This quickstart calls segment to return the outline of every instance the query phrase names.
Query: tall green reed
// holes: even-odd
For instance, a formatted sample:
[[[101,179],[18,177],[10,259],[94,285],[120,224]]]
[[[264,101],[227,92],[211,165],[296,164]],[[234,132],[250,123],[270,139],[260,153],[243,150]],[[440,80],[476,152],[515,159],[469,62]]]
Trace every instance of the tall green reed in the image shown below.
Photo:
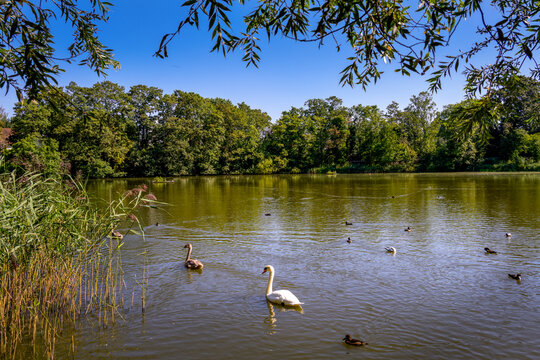
[[[83,184],[72,179],[58,179],[44,178],[39,174],[26,173],[21,176],[11,173],[0,174],[0,354],[7,358],[19,357],[21,346],[31,344],[35,352],[40,352],[48,358],[54,358],[56,342],[66,322],[74,323],[83,316],[91,315],[98,320],[98,324],[105,325],[116,320],[119,308],[124,303],[123,278],[120,251],[123,241],[110,233],[120,225],[141,228],[136,212],[139,207],[151,205],[157,199],[151,194],[147,194],[145,185],[129,191],[105,208],[98,208],[90,201]],[[143,270],[143,297],[140,304],[144,312],[144,291],[148,285],[147,270]]]

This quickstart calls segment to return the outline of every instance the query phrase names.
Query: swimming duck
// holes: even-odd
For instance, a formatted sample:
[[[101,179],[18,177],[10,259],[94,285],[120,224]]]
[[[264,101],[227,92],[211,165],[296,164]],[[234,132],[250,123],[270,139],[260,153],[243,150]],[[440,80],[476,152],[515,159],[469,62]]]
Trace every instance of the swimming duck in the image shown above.
[[[119,239],[123,239],[123,233],[122,235],[119,231],[115,230],[111,230],[111,237],[114,238]]]
[[[347,241],[348,243],[352,243],[352,241],[350,237],[348,237]]]
[[[271,213],[265,213],[265,216],[271,216]]]
[[[508,274],[509,277],[516,280],[520,281],[521,279],[521,273],[516,273],[518,274]]]
[[[488,254],[497,254],[497,252],[488,248],[489,247],[485,247],[484,249],[487,255]]]
[[[353,223],[351,222],[345,221],[345,225],[353,225]]]
[[[347,334],[343,340],[345,343],[349,345],[360,346],[368,345],[368,343],[360,340],[351,338],[351,336]]]
[[[284,305],[293,306],[298,306],[302,304],[299,300],[291,291],[287,290],[279,290],[273,291],[272,287],[273,283],[274,273],[274,268],[270,265],[266,265],[262,273],[263,274],[269,271],[269,279],[266,292],[266,296],[267,300],[273,303]]]
[[[387,252],[395,254],[397,252],[396,248],[392,247],[385,247],[385,249]]]
[[[189,243],[184,246],[184,248],[188,248],[188,253],[184,264],[186,268],[191,269],[203,269],[204,266],[203,263],[196,259],[190,259],[190,257],[192,250],[192,245]]]
[[[412,230],[410,226],[406,226],[408,227],[404,229],[404,231],[409,232],[413,231]]]
[[[513,236],[512,235],[511,233],[505,233],[505,237],[509,238]]]

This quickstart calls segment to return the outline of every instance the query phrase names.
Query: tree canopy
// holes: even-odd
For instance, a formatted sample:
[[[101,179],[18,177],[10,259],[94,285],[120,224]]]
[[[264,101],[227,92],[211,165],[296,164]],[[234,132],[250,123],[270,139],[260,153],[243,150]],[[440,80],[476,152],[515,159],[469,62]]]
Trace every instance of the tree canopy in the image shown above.
[[[160,176],[326,172],[506,170],[540,170],[540,138],[536,108],[540,94],[540,82],[520,77],[513,88],[498,92],[483,114],[483,126],[474,126],[463,134],[463,117],[478,100],[471,99],[447,106],[440,113],[428,92],[413,95],[403,109],[394,101],[385,111],[375,106],[355,105],[347,108],[335,95],[324,99],[308,99],[302,107],[288,110],[273,124],[267,114],[242,103],[235,105],[228,100],[219,98],[205,98],[195,93],[176,90],[167,95],[159,88],[136,84],[127,91],[120,85],[110,82],[97,83],[91,87],[81,87],[72,82],[68,87],[51,89],[38,100],[19,102],[15,108],[15,114],[11,120],[13,149],[3,151],[9,166],[51,174],[63,174],[59,167],[94,178],[130,176]],[[489,117],[496,107],[498,117]]]

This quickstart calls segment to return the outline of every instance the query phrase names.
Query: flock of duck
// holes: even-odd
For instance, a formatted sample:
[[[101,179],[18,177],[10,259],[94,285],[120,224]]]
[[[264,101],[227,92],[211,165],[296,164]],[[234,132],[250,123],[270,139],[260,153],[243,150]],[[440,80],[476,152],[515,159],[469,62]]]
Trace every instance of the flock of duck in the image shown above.
[[[516,273],[518,274],[508,274],[509,277],[518,281],[518,282],[521,281],[521,273]],[[493,250],[487,247],[485,247],[484,250],[487,255],[490,254],[497,254],[497,251]],[[504,235],[508,238],[512,237],[511,233],[507,233]]]
[[[518,282],[521,281],[521,273],[516,273],[518,274],[508,274],[509,277],[518,281]],[[494,250],[489,249],[491,248],[486,247],[485,246],[484,250],[486,254],[496,254],[498,253]],[[512,238],[512,234],[511,233],[507,233],[504,235],[508,238]]]
[[[397,251],[395,247],[389,246],[391,247],[385,247],[386,252],[390,253],[394,255],[398,252]],[[516,273],[518,274],[508,274],[509,277],[516,280],[521,281],[521,273]],[[497,252],[485,246],[484,250],[486,254],[497,254]],[[408,226],[403,230],[407,232],[412,232],[412,227]],[[510,238],[512,237],[512,233],[505,233],[505,237]],[[350,237],[348,237],[347,241],[348,243],[352,243],[352,241]],[[347,225],[352,225],[352,223],[347,221],[344,223]]]
[[[262,274],[269,272],[268,282],[266,292],[266,299],[272,303],[278,304],[284,306],[299,306],[303,304],[290,290],[273,290],[273,282],[275,271],[274,267],[270,265],[266,265],[263,270]],[[187,269],[197,270],[201,270],[204,268],[204,264],[199,260],[190,258],[193,249],[192,244],[188,243],[183,247],[188,249],[188,251],[184,264]],[[354,338],[347,334],[342,340],[345,344],[356,346],[361,346],[368,345],[368,343]],[[508,274],[509,277],[518,281],[521,281],[521,273],[515,274]],[[386,251],[394,255],[398,252],[395,247],[385,247]],[[485,246],[484,250],[486,254],[497,254],[497,252]],[[403,231],[411,232],[412,228],[408,225]],[[508,238],[512,236],[509,232],[504,235]],[[347,242],[352,243],[351,237],[348,237]],[[345,225],[352,225],[351,222],[346,221]]]

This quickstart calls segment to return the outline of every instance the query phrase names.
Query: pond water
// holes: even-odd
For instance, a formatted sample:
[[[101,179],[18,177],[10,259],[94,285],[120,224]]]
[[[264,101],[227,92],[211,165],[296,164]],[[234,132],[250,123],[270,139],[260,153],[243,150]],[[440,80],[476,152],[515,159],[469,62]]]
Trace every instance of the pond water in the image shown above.
[[[100,181],[90,183],[90,192],[104,199],[116,198],[117,194],[144,182],[165,206],[143,210],[141,217],[147,237],[127,234],[122,257],[128,283],[147,261],[149,276],[145,315],[135,306],[121,315],[125,318],[104,329],[82,326],[73,334],[77,348],[74,358],[183,359],[197,357],[203,359],[312,359],[349,358],[390,359],[418,358],[441,359],[540,359],[540,174],[365,174],[361,175],[299,175],[178,178],[172,183],[152,183],[147,179]],[[260,274],[267,263],[275,268],[274,289],[290,289],[303,303],[302,310],[267,304],[265,294],[269,274]],[[193,256],[206,265],[201,273],[183,267],[187,242],[193,244]],[[341,342],[346,333],[370,343],[364,347],[352,347]],[[523,273],[519,282],[508,277],[508,273]],[[484,254],[484,246],[497,251],[498,255]],[[384,251],[389,245],[398,249],[395,255]]]

